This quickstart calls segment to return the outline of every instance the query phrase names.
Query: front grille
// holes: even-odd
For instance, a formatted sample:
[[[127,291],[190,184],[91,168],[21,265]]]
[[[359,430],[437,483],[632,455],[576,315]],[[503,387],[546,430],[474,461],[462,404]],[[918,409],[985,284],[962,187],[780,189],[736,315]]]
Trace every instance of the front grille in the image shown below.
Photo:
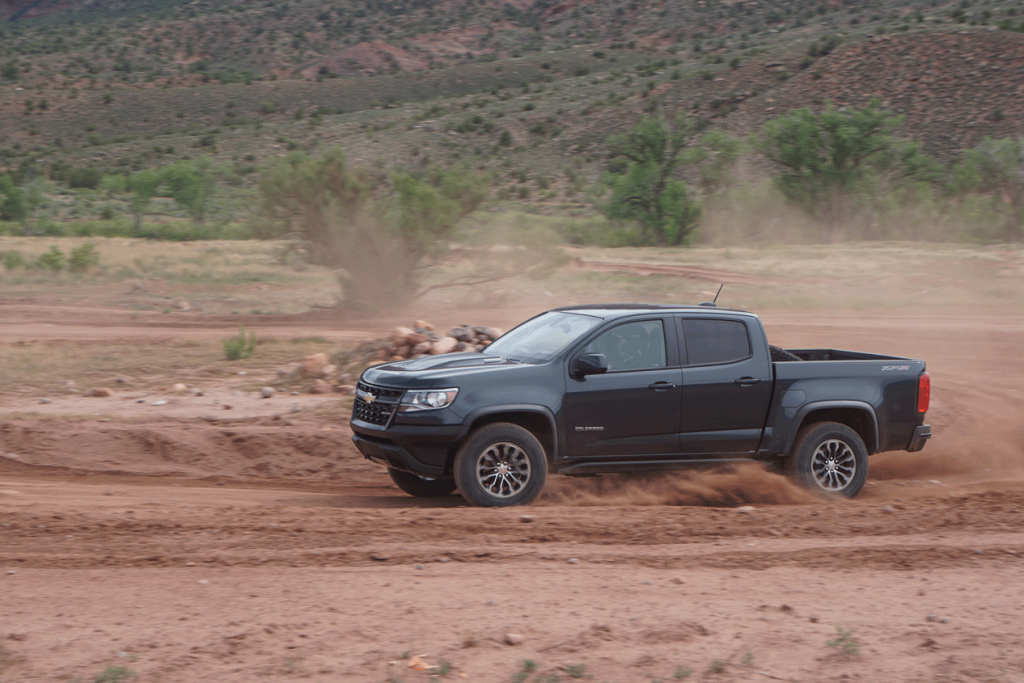
[[[399,398],[404,392],[400,389],[390,389],[382,387],[369,385],[359,381],[357,388],[360,392],[371,393],[379,398]]]
[[[404,390],[369,385],[363,382],[358,382],[356,396],[353,406],[353,418],[369,423],[382,426],[387,424],[391,416],[395,411]],[[372,401],[364,400],[366,396],[374,397]]]
[[[353,414],[356,419],[376,425],[386,425],[395,409],[395,405],[391,404],[371,404],[367,403],[360,398],[356,398],[353,407]]]

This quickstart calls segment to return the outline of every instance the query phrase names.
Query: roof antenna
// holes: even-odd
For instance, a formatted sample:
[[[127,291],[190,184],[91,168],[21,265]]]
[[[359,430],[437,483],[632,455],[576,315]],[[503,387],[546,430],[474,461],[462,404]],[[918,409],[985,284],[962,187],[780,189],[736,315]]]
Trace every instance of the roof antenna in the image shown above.
[[[722,283],[712,302],[703,302],[698,305],[706,307],[716,307],[717,299],[721,292],[724,287],[724,283]]]

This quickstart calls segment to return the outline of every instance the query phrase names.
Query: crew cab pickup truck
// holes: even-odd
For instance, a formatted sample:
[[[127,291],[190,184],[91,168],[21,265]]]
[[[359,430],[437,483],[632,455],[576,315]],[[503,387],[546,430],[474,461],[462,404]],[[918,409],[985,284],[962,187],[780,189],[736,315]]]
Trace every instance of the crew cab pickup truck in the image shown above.
[[[892,450],[919,451],[932,434],[924,419],[929,406],[930,380],[923,360],[831,349],[781,349],[770,346],[760,320],[755,314],[703,304],[699,306],[633,305],[594,305],[557,308],[525,321],[480,352],[436,355],[373,366],[364,371],[358,383],[351,420],[354,444],[367,459],[385,466],[398,487],[413,496],[442,496],[457,490],[469,503],[485,507],[529,504],[541,493],[547,474],[590,475],[719,465],[748,460],[762,461],[782,469],[803,486],[826,495],[855,497],[866,481],[869,455]]]

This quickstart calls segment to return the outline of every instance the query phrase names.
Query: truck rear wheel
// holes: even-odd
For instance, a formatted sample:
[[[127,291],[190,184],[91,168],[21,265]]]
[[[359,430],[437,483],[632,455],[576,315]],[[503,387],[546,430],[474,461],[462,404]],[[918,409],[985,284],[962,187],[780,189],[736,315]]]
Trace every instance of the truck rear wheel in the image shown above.
[[[863,441],[854,430],[843,424],[832,422],[821,422],[805,426],[798,435],[787,465],[787,472],[790,477],[807,489],[826,496],[840,496],[852,499],[860,492],[866,482],[868,471],[868,453]]]
[[[534,501],[540,493],[546,480],[547,462],[543,447],[532,433],[520,426],[508,423],[492,423],[473,432],[456,454],[453,466],[454,479],[462,496],[472,505],[486,507],[502,507],[526,505]]]
[[[451,494],[456,488],[455,480],[448,478],[432,479],[418,476],[414,474],[388,468],[388,472],[394,483],[404,492],[416,497],[437,497]]]

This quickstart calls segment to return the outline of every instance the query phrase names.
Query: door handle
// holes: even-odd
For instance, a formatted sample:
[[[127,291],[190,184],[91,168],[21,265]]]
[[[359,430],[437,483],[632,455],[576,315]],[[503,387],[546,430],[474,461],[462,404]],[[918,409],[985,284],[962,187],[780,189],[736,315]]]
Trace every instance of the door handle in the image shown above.
[[[663,392],[676,387],[675,383],[671,383],[663,381],[661,381],[651,384],[650,384],[648,388],[654,391],[659,392]]]
[[[734,383],[743,386],[748,386],[756,384],[761,382],[762,380],[758,378],[748,377],[744,377],[735,380]]]

